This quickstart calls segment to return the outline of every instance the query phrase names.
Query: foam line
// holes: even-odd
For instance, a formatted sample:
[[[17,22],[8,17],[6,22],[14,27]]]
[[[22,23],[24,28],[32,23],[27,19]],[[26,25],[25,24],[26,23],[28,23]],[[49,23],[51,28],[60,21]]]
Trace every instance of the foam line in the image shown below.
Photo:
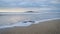
[[[51,19],[46,19],[37,21],[34,23],[32,24],[39,24],[37,23],[48,21],[53,20],[60,19],[60,18],[53,18]],[[0,29],[8,28],[11,27],[15,27],[12,25],[7,25],[5,26],[0,26]],[[31,23],[29,26],[32,25]],[[16,24],[15,26],[17,26]],[[26,27],[28,27],[27,25]],[[22,25],[22,27],[23,27],[23,26]]]
[[[60,18],[53,18],[51,19],[46,19],[38,21],[36,21],[36,23],[33,24],[39,24],[37,23],[48,21],[53,20],[60,19]]]

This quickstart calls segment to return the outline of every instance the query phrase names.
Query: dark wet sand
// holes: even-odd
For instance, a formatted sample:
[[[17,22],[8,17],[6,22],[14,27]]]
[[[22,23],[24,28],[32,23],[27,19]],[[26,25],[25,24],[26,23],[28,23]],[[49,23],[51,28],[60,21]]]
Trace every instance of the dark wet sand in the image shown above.
[[[3,29],[0,29],[0,34],[60,34],[60,19],[56,20],[54,20],[42,22],[38,24],[34,24],[28,27],[16,27]]]

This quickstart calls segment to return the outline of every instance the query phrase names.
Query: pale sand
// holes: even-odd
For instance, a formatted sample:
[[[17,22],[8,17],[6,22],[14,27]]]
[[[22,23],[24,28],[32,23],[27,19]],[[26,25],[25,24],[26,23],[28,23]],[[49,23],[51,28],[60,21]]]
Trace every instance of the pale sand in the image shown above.
[[[34,24],[28,27],[16,27],[4,29],[0,29],[0,34],[60,34],[60,19],[56,20],[54,20],[42,22],[38,24]]]

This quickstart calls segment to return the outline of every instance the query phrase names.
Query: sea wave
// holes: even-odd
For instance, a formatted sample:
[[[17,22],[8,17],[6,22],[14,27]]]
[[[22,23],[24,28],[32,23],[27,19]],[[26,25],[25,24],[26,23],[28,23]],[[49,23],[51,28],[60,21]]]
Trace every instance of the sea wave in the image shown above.
[[[13,25],[8,25],[0,26],[0,29],[4,28],[8,28],[13,27],[21,26],[24,27],[22,26],[27,27],[33,24],[36,24],[47,21],[54,20],[60,19],[60,18],[53,18],[51,19],[47,19],[36,21],[35,22],[35,23],[28,22],[26,23],[21,22],[12,24]]]

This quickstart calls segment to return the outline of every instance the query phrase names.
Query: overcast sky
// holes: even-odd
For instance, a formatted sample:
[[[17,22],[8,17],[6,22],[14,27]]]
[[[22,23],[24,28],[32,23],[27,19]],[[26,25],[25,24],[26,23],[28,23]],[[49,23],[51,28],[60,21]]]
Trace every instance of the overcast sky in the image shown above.
[[[0,0],[0,7],[49,7],[54,6],[55,7],[59,7],[60,6],[59,2],[60,4],[60,0]]]
[[[60,0],[0,0],[0,12],[24,12],[24,11],[30,11],[30,10],[37,11],[37,10],[40,11],[40,10],[46,11],[46,10],[60,10]],[[1,8],[5,8],[5,9],[1,9]],[[11,9],[8,9],[8,8],[11,8]],[[6,9],[7,8],[7,9]],[[13,9],[14,8],[14,9]]]

